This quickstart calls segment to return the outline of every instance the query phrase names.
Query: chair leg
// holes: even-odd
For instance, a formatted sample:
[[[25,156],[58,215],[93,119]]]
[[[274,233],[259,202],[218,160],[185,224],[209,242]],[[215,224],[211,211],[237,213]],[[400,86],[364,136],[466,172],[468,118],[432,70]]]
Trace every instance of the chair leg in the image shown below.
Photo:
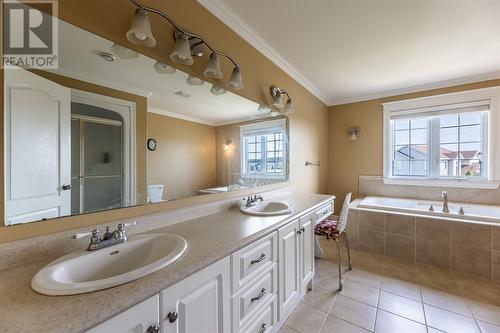
[[[350,254],[350,250],[349,245],[348,236],[347,232],[344,231],[346,243],[348,258],[348,264],[349,270],[352,270],[351,258]]]
[[[335,242],[336,242],[337,252],[337,258],[338,262],[339,284],[338,291],[341,291],[343,288],[341,276],[341,261],[340,248],[338,238],[334,238]]]

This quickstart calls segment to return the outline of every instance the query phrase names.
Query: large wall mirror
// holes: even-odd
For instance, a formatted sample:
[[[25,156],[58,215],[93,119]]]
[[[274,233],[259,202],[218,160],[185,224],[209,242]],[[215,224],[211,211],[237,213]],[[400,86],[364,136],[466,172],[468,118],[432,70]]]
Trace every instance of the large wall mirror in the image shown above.
[[[4,98],[5,224],[10,225],[39,221],[65,216],[231,191],[288,180],[288,119],[282,116],[270,117],[268,109],[256,103],[143,55],[65,22],[59,20],[59,68],[51,70],[8,69],[4,71]]]

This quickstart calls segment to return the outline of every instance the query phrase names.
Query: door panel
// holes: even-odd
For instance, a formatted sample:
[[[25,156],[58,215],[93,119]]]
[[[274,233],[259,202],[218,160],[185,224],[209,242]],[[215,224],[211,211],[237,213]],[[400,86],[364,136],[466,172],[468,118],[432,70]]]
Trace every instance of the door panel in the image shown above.
[[[300,236],[300,265],[301,293],[304,294],[307,292],[307,285],[313,276],[314,270],[314,244],[313,242],[315,238],[314,231],[314,225],[313,214],[309,214],[305,216],[300,218],[300,226],[302,232]]]
[[[287,316],[293,309],[296,304],[300,299],[299,261],[299,239],[298,235],[299,227],[299,220],[295,221],[278,230],[279,258],[279,275],[280,281],[279,286],[279,320]]]
[[[230,327],[230,259],[227,257],[218,262],[194,274],[161,292],[160,297],[160,305],[161,327],[162,333],[199,333],[214,332],[229,333]],[[169,313],[175,313],[179,314],[177,318],[171,323]]]
[[[70,155],[70,89],[21,69],[5,71],[5,100],[4,110],[5,138],[5,219],[7,224],[14,223],[22,223],[32,221],[34,217],[42,219],[71,214],[71,190],[62,190],[62,184],[70,184],[70,172],[71,168]]]

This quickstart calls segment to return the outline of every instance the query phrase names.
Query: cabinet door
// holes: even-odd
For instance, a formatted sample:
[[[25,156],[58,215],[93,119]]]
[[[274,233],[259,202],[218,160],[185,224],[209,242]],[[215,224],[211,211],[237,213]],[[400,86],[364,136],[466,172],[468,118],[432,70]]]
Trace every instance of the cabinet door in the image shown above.
[[[279,258],[279,321],[288,316],[300,299],[299,261],[299,220],[290,223],[278,230]]]
[[[160,303],[161,329],[162,333],[169,333],[176,332],[183,333],[230,332],[230,258],[226,257],[218,262],[194,274],[174,285],[168,288],[160,293]]]
[[[314,270],[314,224],[313,213],[304,216],[300,218],[300,227],[301,233],[299,238],[300,242],[300,270],[301,292],[303,294],[305,294],[307,290],[307,286],[310,280],[312,279]]]
[[[149,327],[153,325],[158,325],[159,321],[159,296],[158,294],[128,309],[87,331],[87,333],[107,333],[111,332],[120,333],[146,333]]]

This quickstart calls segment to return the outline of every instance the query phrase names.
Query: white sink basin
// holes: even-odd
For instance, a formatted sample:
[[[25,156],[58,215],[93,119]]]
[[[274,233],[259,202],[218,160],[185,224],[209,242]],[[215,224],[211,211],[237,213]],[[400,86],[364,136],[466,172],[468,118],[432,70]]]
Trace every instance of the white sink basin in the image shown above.
[[[269,202],[262,202],[250,207],[242,206],[240,207],[240,211],[245,214],[257,216],[274,216],[288,214],[292,212],[292,208],[291,205],[285,202],[275,201]]]
[[[49,264],[36,273],[32,280],[31,285],[34,290],[40,293],[48,295],[69,295],[78,294],[100,290],[123,284],[147,275],[159,270],[174,262],[186,251],[187,243],[185,239],[177,235],[164,233],[131,236],[127,242],[94,251],[80,251],[66,255]]]

